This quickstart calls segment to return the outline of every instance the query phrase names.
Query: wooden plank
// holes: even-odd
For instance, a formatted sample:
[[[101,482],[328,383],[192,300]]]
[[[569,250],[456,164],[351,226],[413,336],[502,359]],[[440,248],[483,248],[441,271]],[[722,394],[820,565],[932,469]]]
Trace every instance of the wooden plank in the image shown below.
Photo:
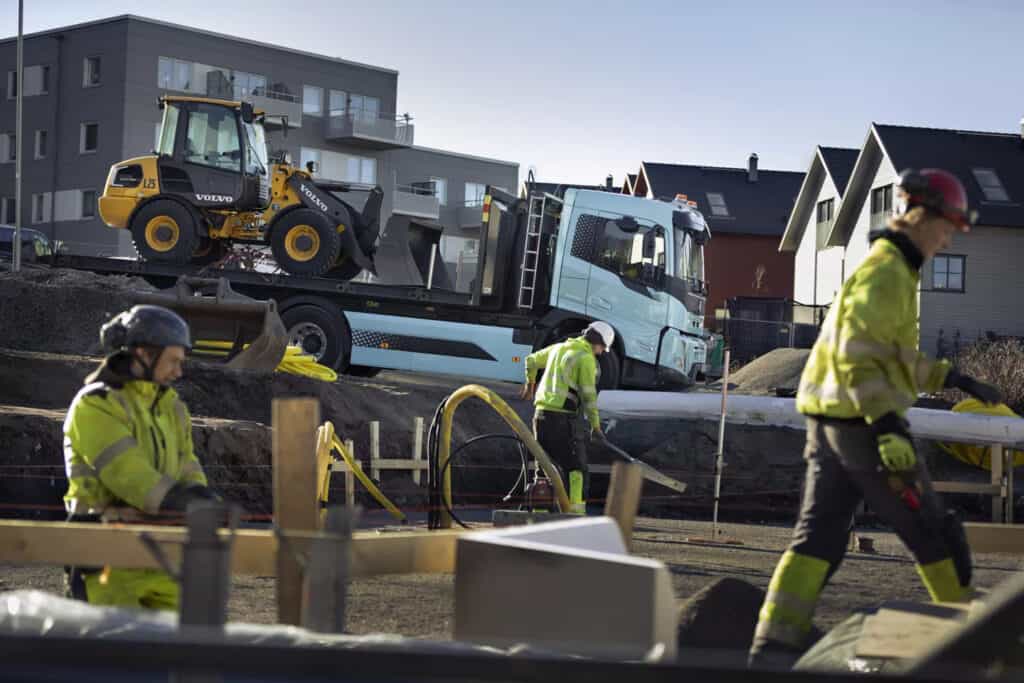
[[[1003,482],[1004,450],[1001,445],[996,444],[991,447],[991,455],[990,459],[991,467],[991,481],[992,485],[1001,487]],[[992,509],[992,521],[995,522],[1005,521],[1004,508],[1004,502],[1002,498],[993,496],[991,503]]]
[[[625,545],[627,549],[631,547],[632,534],[640,500],[643,481],[643,468],[638,464],[617,462],[612,466],[611,477],[607,494],[604,514],[616,520],[622,534]]]
[[[663,474],[651,466],[644,463],[640,463],[643,470],[643,475],[644,479],[668,488],[679,493],[684,493],[687,489],[687,484]],[[591,473],[608,474],[612,472],[612,465],[592,464],[587,466]]]
[[[172,564],[179,564],[181,555],[180,547],[186,538],[186,529],[178,527],[0,520],[0,559],[9,564],[101,566],[107,564],[121,568],[160,568],[155,559],[138,538],[143,532],[161,544]],[[452,573],[454,569],[456,540],[464,531],[444,531],[377,532],[369,531],[353,533],[351,576],[367,577],[385,574],[428,573]],[[232,574],[275,576],[278,570],[277,556],[278,538],[272,530],[242,529],[235,532],[232,560]],[[282,544],[287,544],[299,554],[305,554],[309,540],[316,532],[283,532]],[[222,530],[219,534],[226,539],[228,532]]]
[[[380,421],[372,421],[369,423],[370,439],[370,462],[371,476],[375,481],[380,482],[380,469],[377,464],[380,460]]]
[[[946,481],[937,481],[933,483],[933,487],[936,491],[946,493],[962,493],[992,495],[998,496],[1002,491],[1002,487],[989,484],[985,484],[968,482]]]
[[[1024,555],[1024,525],[995,523],[968,522],[964,524],[969,544],[973,553],[1007,553],[1019,555]]]
[[[412,456],[414,461],[423,461],[423,447],[424,421],[424,417],[414,417],[413,451]],[[422,473],[419,468],[413,470],[412,477],[415,484],[420,485]]]
[[[422,460],[406,459],[397,458],[393,459],[379,459],[372,462],[374,470],[410,470],[419,471],[429,469],[429,464]],[[333,472],[344,472],[349,469],[344,462],[334,462],[331,467]]]
[[[277,528],[293,531],[313,531],[319,524],[319,501],[317,486],[317,431],[319,424],[319,401],[309,398],[273,399],[272,407],[274,522]],[[300,560],[286,543],[277,554],[277,589],[278,623],[296,625],[301,623],[301,602],[303,579]]]
[[[342,461],[345,473],[345,492],[346,506],[350,509],[355,508],[355,484],[356,480],[353,472]],[[354,448],[354,441],[350,439],[345,441],[346,448],[354,461],[358,464]]]

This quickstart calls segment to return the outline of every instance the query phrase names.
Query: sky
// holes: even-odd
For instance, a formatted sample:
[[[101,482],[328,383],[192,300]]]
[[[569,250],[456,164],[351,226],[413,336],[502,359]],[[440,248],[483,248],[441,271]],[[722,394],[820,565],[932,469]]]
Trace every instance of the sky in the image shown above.
[[[598,184],[611,172],[617,184],[644,161],[743,167],[755,151],[762,169],[806,170],[816,145],[860,147],[872,122],[1017,133],[1024,110],[1024,54],[1019,41],[1024,22],[1024,2],[1013,0],[861,2],[729,1],[706,2],[525,0],[514,2],[430,0],[307,0],[297,3],[263,0],[202,2],[183,0],[146,7],[119,0],[25,0],[25,33],[126,13],[136,14],[398,70],[398,109],[415,117],[417,144],[519,162],[521,179],[531,167],[539,180]],[[0,8],[0,36],[17,34],[17,2],[6,0]]]

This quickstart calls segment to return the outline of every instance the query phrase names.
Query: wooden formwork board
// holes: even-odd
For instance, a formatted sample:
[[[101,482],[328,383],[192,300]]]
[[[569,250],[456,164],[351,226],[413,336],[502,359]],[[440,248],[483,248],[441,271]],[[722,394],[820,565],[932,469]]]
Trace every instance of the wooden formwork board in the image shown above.
[[[1009,553],[1019,555],[1024,555],[1024,525],[1014,524],[988,523],[975,523],[969,522],[964,525],[969,544],[973,553]]]

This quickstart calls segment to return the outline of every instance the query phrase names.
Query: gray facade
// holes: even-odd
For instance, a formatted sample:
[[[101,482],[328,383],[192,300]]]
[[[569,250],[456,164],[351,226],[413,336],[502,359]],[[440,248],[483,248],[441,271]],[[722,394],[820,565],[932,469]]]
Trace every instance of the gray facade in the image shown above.
[[[24,49],[25,74],[22,224],[40,229],[78,254],[133,255],[129,232],[104,227],[95,208],[95,196],[101,192],[111,163],[152,152],[161,117],[156,98],[165,93],[249,100],[272,116],[287,116],[288,128],[268,127],[269,149],[289,152],[296,163],[317,160],[321,178],[377,183],[384,189],[383,221],[406,206],[395,204],[397,183],[424,188],[432,177],[449,178],[447,201],[432,217],[457,233],[458,213],[445,210],[454,201],[463,202],[463,179],[515,187],[518,164],[413,148],[414,128],[409,118],[396,111],[398,72],[137,17],[123,16],[27,36]],[[0,41],[0,134],[15,131],[15,100],[8,94],[16,61],[15,40]],[[7,206],[14,193],[14,163],[0,163],[0,223],[8,220]],[[34,153],[36,130],[46,130],[46,156],[38,160]],[[32,67],[47,67],[45,93],[35,94],[42,72]],[[99,79],[93,78],[91,58],[99,58]]]

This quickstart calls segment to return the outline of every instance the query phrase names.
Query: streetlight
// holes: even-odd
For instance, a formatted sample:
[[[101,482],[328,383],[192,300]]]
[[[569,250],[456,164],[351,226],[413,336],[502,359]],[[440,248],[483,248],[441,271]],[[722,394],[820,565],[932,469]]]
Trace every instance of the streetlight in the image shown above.
[[[14,239],[12,245],[12,268],[15,273],[21,270],[21,250],[22,200],[22,148],[23,144],[22,125],[22,111],[24,86],[23,77],[23,0],[19,0],[18,7],[17,67],[16,80],[17,85],[16,108],[15,155],[15,204],[16,210]]]

